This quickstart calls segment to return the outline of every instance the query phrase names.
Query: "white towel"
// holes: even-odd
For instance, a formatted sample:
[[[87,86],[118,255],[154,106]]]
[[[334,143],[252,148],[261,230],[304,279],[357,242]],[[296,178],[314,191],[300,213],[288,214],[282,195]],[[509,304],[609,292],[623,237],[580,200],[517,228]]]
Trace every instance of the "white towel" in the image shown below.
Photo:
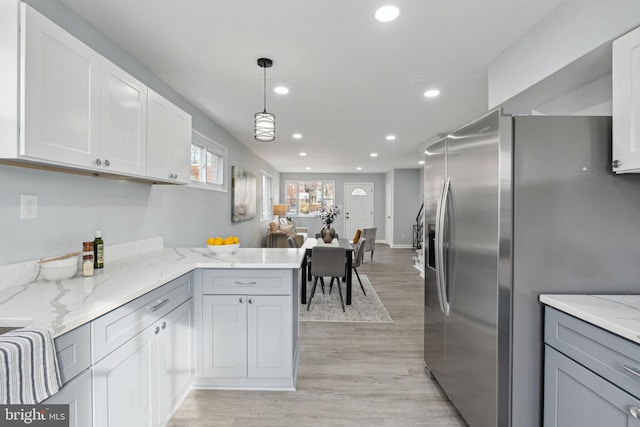
[[[56,355],[54,341],[50,331],[43,329],[19,329],[0,335],[0,404],[37,404],[56,393],[62,386]]]

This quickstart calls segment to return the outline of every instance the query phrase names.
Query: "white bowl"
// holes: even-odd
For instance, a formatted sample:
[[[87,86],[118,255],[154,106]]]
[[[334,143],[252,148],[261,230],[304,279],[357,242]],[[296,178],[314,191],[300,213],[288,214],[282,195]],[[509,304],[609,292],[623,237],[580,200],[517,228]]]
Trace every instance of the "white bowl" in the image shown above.
[[[217,245],[207,245],[208,249],[214,254],[226,254],[233,253],[238,247],[239,249],[240,244],[238,243],[239,244]]]
[[[68,279],[74,277],[78,269],[78,256],[71,257],[59,260],[46,262],[40,264],[40,269],[44,278],[51,281]]]

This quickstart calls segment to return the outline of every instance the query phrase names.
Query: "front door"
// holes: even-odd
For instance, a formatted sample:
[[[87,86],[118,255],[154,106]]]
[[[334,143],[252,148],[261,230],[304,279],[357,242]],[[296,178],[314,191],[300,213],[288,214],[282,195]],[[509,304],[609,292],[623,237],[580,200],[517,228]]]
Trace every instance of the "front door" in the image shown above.
[[[373,195],[373,183],[345,183],[345,207],[344,211],[345,215],[345,238],[351,239],[355,234],[358,229],[373,227],[373,208],[374,204]]]

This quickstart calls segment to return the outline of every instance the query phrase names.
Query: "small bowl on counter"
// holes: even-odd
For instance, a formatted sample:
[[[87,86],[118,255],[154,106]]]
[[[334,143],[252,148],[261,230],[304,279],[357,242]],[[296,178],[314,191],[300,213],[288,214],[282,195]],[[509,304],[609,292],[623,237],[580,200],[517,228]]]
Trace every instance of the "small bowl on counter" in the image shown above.
[[[79,258],[77,254],[54,258],[47,260],[41,260],[39,263],[41,273],[43,278],[50,281],[69,279],[75,276],[78,270]]]
[[[210,252],[217,255],[224,254],[229,254],[235,252],[235,250],[239,248],[240,244],[238,242],[237,244],[219,245],[207,245],[208,248]]]

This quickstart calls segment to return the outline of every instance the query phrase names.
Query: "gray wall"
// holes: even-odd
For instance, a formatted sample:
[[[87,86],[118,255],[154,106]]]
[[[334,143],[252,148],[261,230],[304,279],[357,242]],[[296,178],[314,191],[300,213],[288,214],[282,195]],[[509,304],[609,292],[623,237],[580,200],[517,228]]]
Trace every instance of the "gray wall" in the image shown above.
[[[374,187],[374,224],[378,229],[376,234],[378,240],[383,240],[385,235],[385,174],[348,173],[338,174],[292,173],[282,173],[280,176],[280,193],[282,196],[279,202],[284,203],[286,181],[311,181],[315,180],[326,181],[335,181],[335,190],[336,204],[340,206],[344,206],[344,183],[361,183],[372,182]],[[307,227],[311,236],[320,231],[322,224],[318,218],[298,217],[293,219],[297,225]],[[344,215],[342,212],[337,218],[336,222],[331,225],[341,237],[344,235]],[[349,238],[354,236],[343,236]]]
[[[264,238],[264,225],[257,219],[234,224],[230,220],[231,216],[230,165],[237,165],[258,175],[261,169],[273,175],[274,197],[278,197],[280,174],[231,135],[191,105],[140,63],[57,0],[27,0],[28,3],[104,56],[192,115],[193,128],[227,148],[229,155],[227,167],[228,193],[192,189],[180,186],[157,185],[17,167],[0,165],[0,265],[80,250],[82,241],[92,239],[95,230],[100,229],[107,245],[131,241],[163,234],[167,246],[203,247],[207,236],[234,234],[240,237],[242,245],[248,247],[261,246]],[[38,220],[19,220],[19,202],[21,194],[36,194],[38,198]],[[0,141],[11,144],[16,141]]]
[[[395,169],[394,173],[393,192],[394,190],[393,207],[393,240],[392,245],[406,246],[407,245],[411,246],[413,242],[413,225],[416,224],[416,217],[423,200],[423,188],[421,184],[422,176],[422,169]]]

